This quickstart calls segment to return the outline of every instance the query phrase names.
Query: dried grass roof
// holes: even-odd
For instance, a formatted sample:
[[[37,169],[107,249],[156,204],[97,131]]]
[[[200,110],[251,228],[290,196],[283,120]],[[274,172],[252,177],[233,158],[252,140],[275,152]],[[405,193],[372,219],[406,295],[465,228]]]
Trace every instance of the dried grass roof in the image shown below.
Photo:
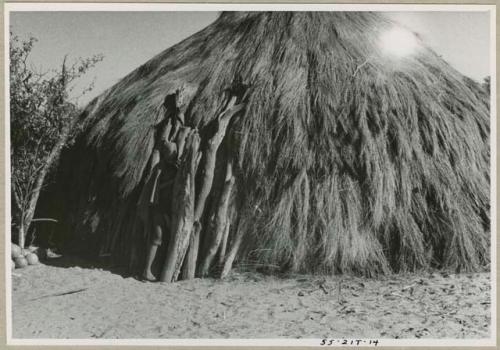
[[[487,95],[478,84],[463,76],[423,43],[414,55],[395,60],[380,50],[379,39],[383,32],[397,25],[379,14],[366,12],[229,12],[201,31],[161,53],[134,71],[91,103],[84,114],[87,127],[64,166],[68,183],[67,222],[73,224],[86,218],[85,232],[105,237],[101,242],[118,254],[130,246],[129,222],[136,194],[152,149],[155,124],[160,122],[164,96],[182,87],[187,124],[204,129],[222,103],[223,91],[238,74],[251,86],[245,114],[234,123],[228,150],[241,166],[237,169],[238,211],[243,216],[238,229],[245,230],[247,243],[241,257],[248,253],[258,261],[306,271],[374,273],[395,270],[412,270],[432,265],[460,269],[477,269],[489,261],[489,104]]]

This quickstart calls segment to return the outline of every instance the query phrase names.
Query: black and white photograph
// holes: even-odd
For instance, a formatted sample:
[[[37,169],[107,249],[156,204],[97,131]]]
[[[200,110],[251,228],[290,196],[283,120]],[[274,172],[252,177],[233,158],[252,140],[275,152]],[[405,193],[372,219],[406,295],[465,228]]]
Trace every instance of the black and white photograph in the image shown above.
[[[7,343],[13,345],[292,345],[373,347],[402,345],[496,346],[496,32],[495,5],[146,4],[6,3],[4,15],[5,86],[6,228],[5,242]]]

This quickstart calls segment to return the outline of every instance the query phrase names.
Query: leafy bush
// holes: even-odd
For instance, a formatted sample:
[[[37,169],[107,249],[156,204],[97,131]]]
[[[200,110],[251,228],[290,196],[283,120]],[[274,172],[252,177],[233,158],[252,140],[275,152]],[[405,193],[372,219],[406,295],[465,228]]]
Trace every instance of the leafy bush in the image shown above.
[[[44,184],[48,172],[57,160],[59,154],[64,145],[71,140],[77,130],[75,121],[78,114],[78,106],[70,100],[69,94],[74,87],[73,83],[85,74],[99,62],[103,59],[103,55],[95,55],[89,58],[79,59],[68,67],[66,55],[63,59],[60,70],[39,71],[30,62],[30,56],[37,40],[34,36],[24,40],[10,32],[10,87],[11,163],[12,223],[17,232],[19,245],[23,248],[25,237],[33,218],[40,191]],[[85,94],[93,88],[92,83],[80,93]]]

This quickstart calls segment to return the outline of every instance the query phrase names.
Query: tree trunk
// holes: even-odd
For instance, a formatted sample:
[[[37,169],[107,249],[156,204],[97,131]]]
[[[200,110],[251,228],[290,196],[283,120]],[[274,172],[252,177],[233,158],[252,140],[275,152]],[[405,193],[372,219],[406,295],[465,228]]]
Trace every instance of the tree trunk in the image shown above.
[[[28,232],[35,213],[36,208],[40,193],[45,181],[46,176],[49,170],[58,158],[63,147],[67,140],[70,128],[69,127],[64,132],[57,144],[53,148],[47,158],[44,165],[37,175],[35,180],[35,184],[31,192],[28,194],[29,198],[27,205],[24,209],[20,216],[21,220],[19,230],[19,244],[21,248],[24,248],[26,236]]]
[[[24,223],[24,219],[21,219],[21,221],[18,228],[18,245],[22,248],[24,248],[25,242],[25,236]]]

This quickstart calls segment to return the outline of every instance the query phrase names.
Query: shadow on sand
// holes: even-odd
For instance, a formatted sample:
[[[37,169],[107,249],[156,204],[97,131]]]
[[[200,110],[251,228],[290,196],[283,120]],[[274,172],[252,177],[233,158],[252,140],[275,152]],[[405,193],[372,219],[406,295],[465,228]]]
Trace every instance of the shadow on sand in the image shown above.
[[[125,278],[130,277],[135,277],[133,273],[131,273],[127,267],[123,265],[119,265],[112,261],[111,257],[101,257],[97,258],[93,257],[84,257],[76,255],[60,255],[56,256],[48,257],[40,261],[45,265],[64,268],[77,267],[84,269],[102,269],[121,276]]]

